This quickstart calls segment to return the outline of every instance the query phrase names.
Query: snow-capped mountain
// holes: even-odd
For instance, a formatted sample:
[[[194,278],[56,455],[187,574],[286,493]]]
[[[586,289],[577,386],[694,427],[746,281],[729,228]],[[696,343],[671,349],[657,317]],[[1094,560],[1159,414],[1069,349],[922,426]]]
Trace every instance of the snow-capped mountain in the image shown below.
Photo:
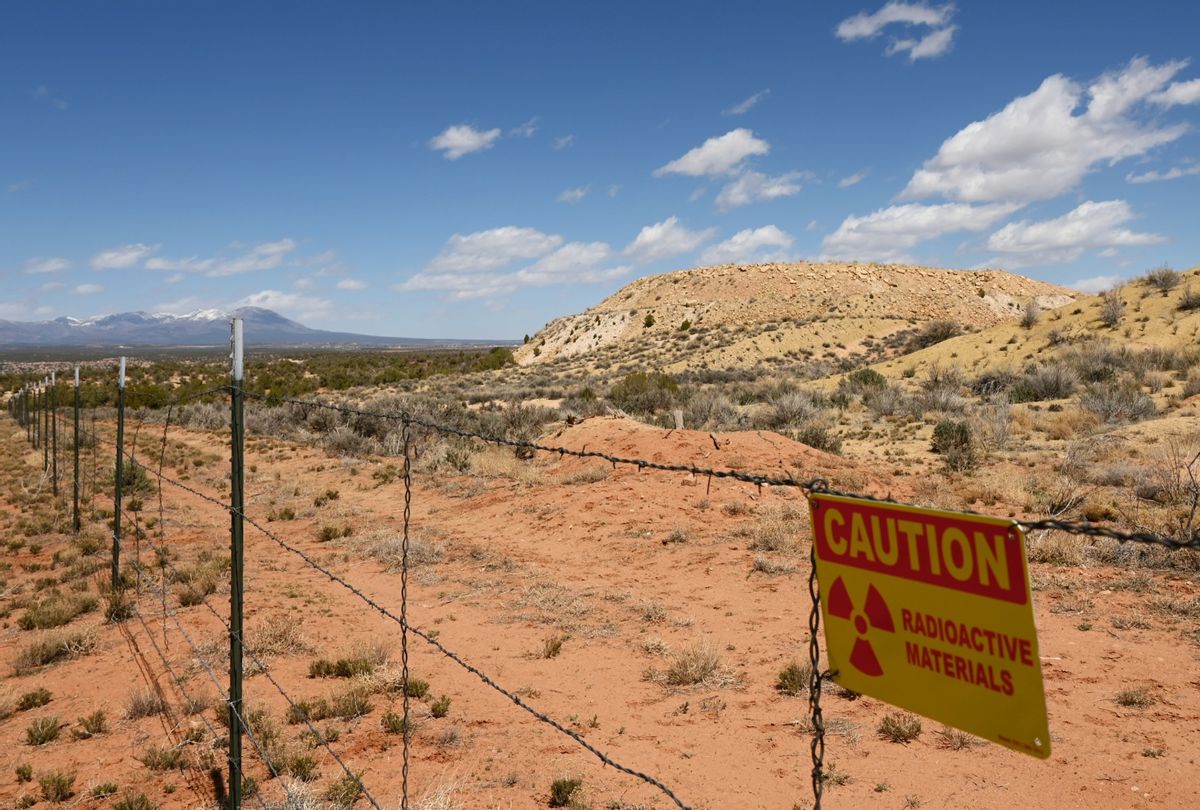
[[[212,309],[200,310],[184,315],[138,312],[118,313],[84,319],[65,317],[40,322],[0,321],[0,347],[41,346],[215,346],[229,343],[230,321],[234,316],[243,318],[247,344],[251,346],[429,346],[483,344],[487,342],[381,337],[312,329],[264,308],[244,307],[228,312]]]

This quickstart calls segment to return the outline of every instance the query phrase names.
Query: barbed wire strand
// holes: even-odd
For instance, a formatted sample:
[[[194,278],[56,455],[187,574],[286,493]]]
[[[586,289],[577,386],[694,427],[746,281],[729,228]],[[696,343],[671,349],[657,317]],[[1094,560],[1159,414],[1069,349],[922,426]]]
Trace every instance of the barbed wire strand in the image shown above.
[[[543,723],[549,725],[569,737],[600,760],[604,764],[653,786],[673,801],[680,810],[692,810],[670,788],[654,777],[619,763],[580,735],[553,718],[529,705],[516,693],[500,685],[485,673],[448,648],[425,631],[406,622],[352,584],[318,563],[309,555],[278,537],[249,516],[242,514],[245,521],[285,550],[301,558],[307,565],[346,589],[383,616],[409,630],[488,686]],[[161,480],[214,504],[231,513],[235,511],[229,505],[163,474]],[[151,474],[156,474],[145,466],[141,467]]]
[[[632,457],[624,457],[593,450],[580,450],[497,436],[438,423],[403,412],[398,414],[370,411],[315,401],[247,393],[247,397],[270,403],[286,403],[306,407],[316,407],[353,415],[404,421],[444,434],[476,439],[489,444],[564,456],[601,459],[613,464],[669,472],[689,473],[693,476],[735,480],[756,485],[795,488],[808,493],[817,493],[894,504],[901,503],[889,497],[840,491],[830,487],[827,480],[819,476],[808,479],[770,476],[728,469],[708,468],[690,464],[670,464]],[[1148,532],[1123,531],[1100,524],[1052,519],[1033,520],[1013,520],[1026,531],[1057,530],[1079,535],[1110,539],[1121,543],[1132,542],[1159,545],[1173,550],[1182,549],[1200,550],[1200,536],[1185,541]],[[987,516],[967,510],[956,510],[965,514]]]

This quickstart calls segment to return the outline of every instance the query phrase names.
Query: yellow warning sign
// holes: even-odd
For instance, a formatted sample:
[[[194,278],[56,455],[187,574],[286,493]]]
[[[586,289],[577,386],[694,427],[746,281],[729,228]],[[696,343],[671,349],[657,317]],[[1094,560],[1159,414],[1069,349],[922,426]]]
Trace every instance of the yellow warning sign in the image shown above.
[[[1048,725],[1023,535],[1013,521],[814,493],[810,500],[815,554],[829,662],[838,684],[1041,759],[1050,756]]]

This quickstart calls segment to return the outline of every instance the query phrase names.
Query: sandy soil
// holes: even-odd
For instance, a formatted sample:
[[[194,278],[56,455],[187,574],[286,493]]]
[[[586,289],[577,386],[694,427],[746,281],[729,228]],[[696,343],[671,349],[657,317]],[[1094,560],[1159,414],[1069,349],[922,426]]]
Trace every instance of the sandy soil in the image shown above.
[[[409,610],[412,622],[627,766],[655,775],[692,807],[781,809],[811,806],[807,700],[775,691],[777,672],[807,654],[807,521],[804,498],[790,491],[553,457],[519,461],[504,449],[476,454],[473,474],[417,472],[412,530],[426,561],[411,573]],[[1196,755],[1200,742],[1197,615],[1168,607],[1200,598],[1195,578],[1144,570],[1031,566],[1054,750],[1047,762],[988,745],[946,749],[930,720],[918,739],[904,746],[881,739],[876,727],[890,708],[875,700],[826,695],[827,759],[838,778],[827,789],[824,807],[948,808],[1195,807],[1200,800]],[[215,699],[216,690],[151,592],[140,597],[141,618],[114,626],[89,613],[70,625],[98,627],[95,652],[0,682],[14,696],[42,686],[54,693],[50,704],[0,720],[0,802],[39,792],[38,776],[57,767],[77,772],[74,803],[102,806],[84,796],[99,782],[139,788],[162,807],[209,807],[214,791],[203,767],[153,773],[138,760],[149,745],[183,745],[194,762],[213,746],[201,718],[182,711],[186,696]],[[457,807],[546,808],[551,780],[569,775],[583,780],[583,795],[593,808],[669,807],[659,792],[598,762],[571,739],[540,723],[420,640],[410,642],[413,673],[431,683],[430,696],[417,702],[411,773],[414,797],[452,788]],[[361,552],[373,542],[394,538],[402,523],[403,489],[380,462],[340,460],[283,441],[251,439],[247,512],[259,518],[288,505],[297,516],[264,524],[394,611],[399,611],[399,575]],[[296,699],[329,695],[336,681],[307,678],[310,660],[347,654],[356,644],[385,640],[398,670],[400,628],[248,526],[246,603],[250,644],[280,617],[299,629],[311,651],[271,656],[271,672]],[[767,433],[720,434],[662,430],[606,417],[565,429],[547,442],[657,460],[830,478],[834,485],[916,499],[920,481],[864,472],[862,465]],[[385,808],[399,806],[400,737],[385,733],[380,718],[396,700],[377,693],[366,717],[320,722],[341,732],[334,746]],[[197,497],[167,488],[165,536],[179,567],[228,547],[228,515]],[[671,653],[700,642],[720,654],[720,671],[701,686],[667,687],[647,672],[666,669]],[[67,535],[46,535],[36,555],[27,547],[4,556],[8,592],[45,574],[21,569],[69,546]],[[261,674],[245,683],[248,703],[268,707],[285,736],[295,738],[303,727],[284,723],[286,702]],[[223,646],[219,623],[202,605],[178,609],[185,629],[211,654]],[[123,720],[128,695],[151,683],[171,707],[163,716]],[[798,546],[793,552],[763,553],[749,549],[756,535],[782,523]],[[50,714],[65,726],[58,740],[37,748],[24,743],[29,721]],[[74,741],[67,726],[100,707],[109,712],[110,733]],[[224,463],[206,463],[188,472],[190,484],[221,498]],[[0,659],[7,663],[34,634],[17,628],[18,610],[3,622]],[[216,436],[172,430],[178,451],[224,454]],[[1153,702],[1141,709],[1118,706],[1118,691],[1143,689]],[[5,423],[3,454],[25,453],[22,435]],[[319,750],[318,793],[340,772]],[[324,526],[353,526],[350,537],[322,543],[316,534]],[[255,763],[264,796],[277,800],[282,792]],[[448,717],[430,716],[431,697],[450,696]],[[760,555],[792,571],[773,575],[754,569]],[[33,784],[19,784],[13,775],[20,762],[33,765]],[[545,640],[566,636],[558,656],[542,657]],[[40,459],[24,454],[26,475],[40,472]],[[209,599],[223,613],[228,607],[224,589]],[[316,508],[314,499],[332,488],[339,496]],[[183,742],[192,728],[202,729],[199,743]]]

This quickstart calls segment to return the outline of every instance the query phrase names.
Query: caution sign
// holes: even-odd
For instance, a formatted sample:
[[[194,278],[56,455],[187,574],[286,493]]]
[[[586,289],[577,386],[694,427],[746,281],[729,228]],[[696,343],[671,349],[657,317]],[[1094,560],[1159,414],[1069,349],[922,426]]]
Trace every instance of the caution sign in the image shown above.
[[[1033,756],[1050,756],[1048,724],[1023,536],[1013,521],[814,493],[810,499],[816,566],[825,625],[829,665],[838,684]]]

